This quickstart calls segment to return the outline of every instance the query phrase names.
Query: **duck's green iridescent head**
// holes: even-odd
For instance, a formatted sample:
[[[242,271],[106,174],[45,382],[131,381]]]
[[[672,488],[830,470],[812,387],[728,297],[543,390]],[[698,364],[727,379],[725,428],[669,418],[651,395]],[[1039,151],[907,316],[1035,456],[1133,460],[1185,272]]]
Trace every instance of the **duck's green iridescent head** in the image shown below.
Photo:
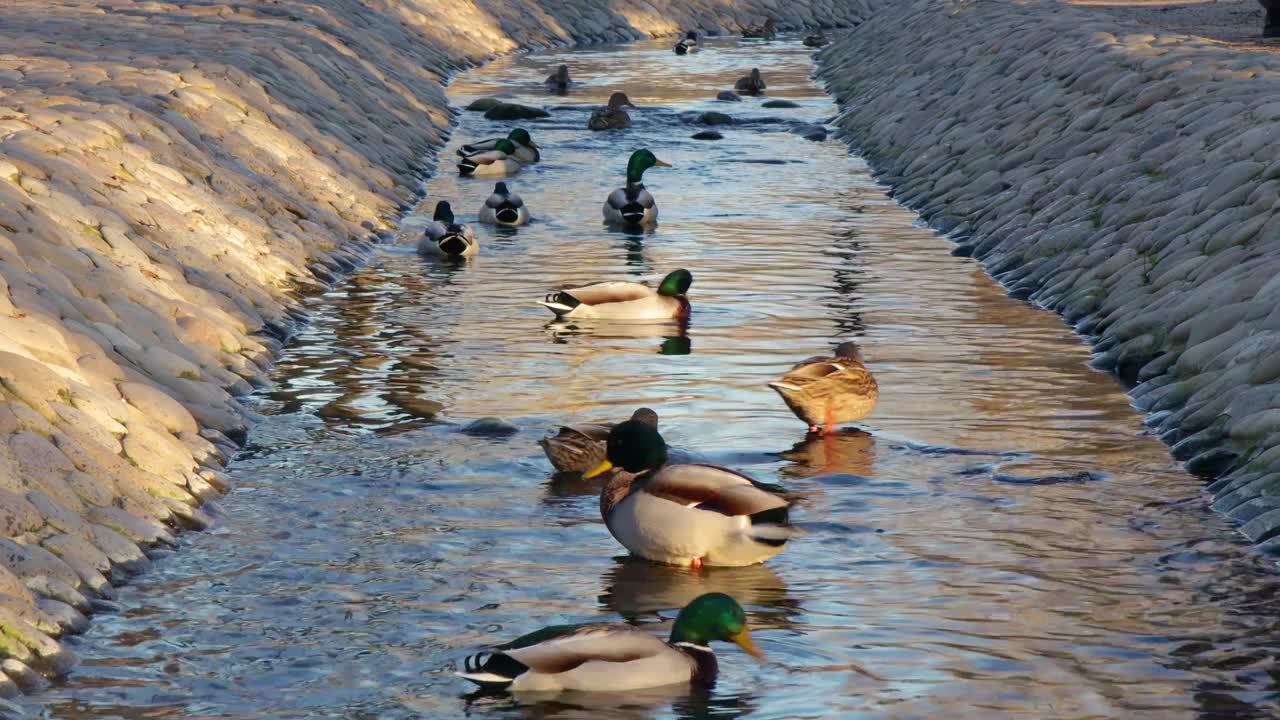
[[[516,148],[515,144],[506,138],[498,140],[495,144],[494,149],[502,152],[508,155],[514,155]]]
[[[763,654],[755,645],[749,633],[746,615],[740,605],[729,595],[716,592],[702,595],[690,602],[678,615],[673,625],[670,643],[685,642],[707,647],[712,641],[733,642],[755,657],[763,659]]]
[[[659,285],[658,292],[661,295],[671,297],[683,295],[687,293],[693,280],[691,272],[685,269],[678,269],[666,275]]]
[[[641,182],[644,172],[648,169],[655,166],[662,167],[671,167],[671,165],[658,159],[649,149],[642,149],[634,152],[630,158],[627,169],[627,177],[628,183],[637,183]]]
[[[646,417],[634,417],[617,425],[610,432],[607,439],[606,454],[607,459],[588,473],[584,474],[584,478],[593,478],[616,467],[631,473],[637,474],[657,470],[667,463],[668,456],[666,442],[656,429],[656,415],[651,423]]]
[[[532,148],[537,148],[537,145],[532,141],[530,133],[525,128],[514,128],[509,134],[507,139],[517,144]]]

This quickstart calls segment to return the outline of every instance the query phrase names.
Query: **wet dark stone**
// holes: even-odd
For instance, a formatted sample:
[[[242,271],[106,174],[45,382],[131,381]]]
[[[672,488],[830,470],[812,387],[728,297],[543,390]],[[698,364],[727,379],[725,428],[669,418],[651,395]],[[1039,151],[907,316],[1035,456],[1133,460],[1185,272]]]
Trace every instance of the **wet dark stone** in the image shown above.
[[[791,132],[811,141],[818,142],[825,140],[828,136],[828,131],[823,125],[807,124],[798,126],[792,129]]]
[[[550,113],[542,109],[530,106],[513,103],[501,102],[486,111],[484,117],[491,120],[506,120],[533,119],[550,117]]]
[[[467,111],[485,112],[499,105],[504,104],[502,100],[492,97],[487,97],[478,99],[474,101],[466,107]]]
[[[793,101],[778,99],[766,101],[762,105],[763,108],[797,108],[801,106]]]
[[[463,427],[462,432],[469,435],[491,437],[504,437],[520,432],[516,426],[500,418],[494,417],[485,417],[476,420]]]
[[[1080,484],[1099,481],[1106,478],[1102,474],[1085,471],[1079,471],[1072,473],[1056,474],[1041,476],[1026,476],[1003,473],[998,473],[993,476],[996,481],[1010,484],[1031,485]]]
[[[722,91],[717,96],[717,100],[729,102],[741,102],[742,100],[740,96],[731,91]]]
[[[727,114],[714,111],[700,113],[694,121],[700,124],[711,125],[717,125],[732,124],[735,122],[733,118]]]
[[[1202,453],[1190,459],[1185,466],[1186,470],[1192,474],[1204,478],[1214,478],[1228,471],[1237,461],[1240,457],[1234,452],[1221,448],[1216,448]]]
[[[691,136],[692,139],[699,140],[718,140],[723,139],[723,135],[719,132],[707,130],[709,131],[705,131],[699,132]]]

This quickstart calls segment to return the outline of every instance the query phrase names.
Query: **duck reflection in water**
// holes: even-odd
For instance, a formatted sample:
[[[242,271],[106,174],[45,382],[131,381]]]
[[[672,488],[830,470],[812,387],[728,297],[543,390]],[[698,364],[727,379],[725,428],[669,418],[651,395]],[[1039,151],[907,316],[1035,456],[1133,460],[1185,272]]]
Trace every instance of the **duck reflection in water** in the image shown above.
[[[789,596],[786,582],[765,564],[736,567],[706,566],[699,570],[660,564],[630,556],[617,556],[602,578],[605,589],[599,600],[602,605],[633,623],[660,618],[660,613],[671,615],[672,608],[681,608],[700,595],[712,592],[721,592],[729,595],[747,609],[751,627],[768,628],[790,628],[799,609],[799,601]]]
[[[696,685],[671,685],[662,687],[618,693],[563,692],[551,696],[535,693],[500,695],[478,690],[466,696],[468,715],[495,715],[543,720],[647,720],[661,714],[683,720],[695,720],[745,717],[755,711],[754,698],[729,695],[718,695],[713,689]]]
[[[665,322],[595,322],[588,320],[555,319],[544,325],[553,342],[566,345],[578,337],[588,337],[595,341],[621,339],[662,338],[656,353],[664,355],[689,355],[692,351],[691,340],[688,336],[689,320]]]
[[[868,476],[873,474],[875,458],[875,437],[865,431],[855,428],[846,428],[826,435],[810,434],[790,449],[778,454],[783,458],[795,464],[781,468],[782,475],[793,478],[805,478],[838,473]]]

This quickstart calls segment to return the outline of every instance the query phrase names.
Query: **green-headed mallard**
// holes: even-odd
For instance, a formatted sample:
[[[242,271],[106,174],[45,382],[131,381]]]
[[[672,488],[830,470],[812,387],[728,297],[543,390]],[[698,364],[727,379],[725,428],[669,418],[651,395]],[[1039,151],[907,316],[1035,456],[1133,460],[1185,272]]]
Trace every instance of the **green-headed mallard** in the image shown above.
[[[829,41],[823,32],[819,31],[818,33],[812,34],[805,37],[803,41],[803,44],[808,47],[814,47],[816,48],[825,46]]]
[[[688,31],[685,36],[676,43],[674,47],[675,54],[680,55],[685,55],[698,51],[698,40],[696,31]]]
[[[538,145],[532,140],[529,131],[523,128],[514,128],[506,138],[515,146],[514,157],[522,163],[533,163],[540,161],[540,150]],[[493,151],[501,138],[491,138],[474,143],[463,145],[457,150],[457,154],[464,158]]]
[[[432,222],[424,227],[422,236],[417,245],[417,253],[424,255],[454,257],[469,257],[478,253],[478,243],[470,226],[456,223],[449,202],[441,201],[437,203]]]
[[[585,474],[600,465],[606,458],[606,448],[608,435],[617,423],[590,423],[561,426],[556,435],[538,440],[552,466],[559,472],[573,472]],[[658,425],[658,417],[655,411],[647,407],[635,410],[630,419],[645,422],[656,429]]]
[[[631,125],[630,116],[622,107],[636,107],[623,92],[613,92],[606,106],[593,111],[588,121],[588,128],[595,131],[626,128]]]
[[[735,84],[735,89],[738,93],[748,95],[760,95],[767,87],[763,80],[758,68],[753,68],[749,75],[739,78]]]
[[[652,152],[647,149],[634,151],[627,164],[626,185],[611,192],[604,204],[602,209],[604,220],[609,223],[631,225],[651,225],[657,221],[658,211],[655,199],[642,182],[644,172],[651,167],[671,167],[671,165],[656,158]]]
[[[856,343],[846,342],[839,345],[834,356],[815,356],[799,362],[779,380],[768,384],[776,390],[798,418],[809,424],[811,433],[821,430],[829,434],[837,424],[855,422],[864,418],[873,410],[878,397],[877,384],[872,374],[863,364],[861,353]]]
[[[500,176],[513,174],[521,170],[521,162],[515,158],[516,150],[515,144],[506,138],[496,140],[493,150],[463,157],[459,161],[457,165],[461,176]]]
[[[763,657],[750,636],[744,611],[732,597],[722,593],[708,593],[693,600],[677,615],[667,642],[639,628],[623,623],[594,623],[546,627],[466,658],[460,676],[487,689],[536,692],[571,691],[620,692],[693,682],[710,687],[719,670],[710,642],[717,641],[733,642],[756,658]]]
[[[777,23],[774,18],[768,17],[762,26],[751,27],[743,29],[742,34],[743,38],[752,39],[760,39],[773,40],[776,34]]]
[[[564,93],[571,84],[568,68],[566,64],[560,64],[555,72],[548,76],[544,82],[548,89],[554,92]]]
[[[608,281],[564,289],[548,294],[542,304],[559,317],[614,320],[651,321],[681,320],[688,317],[690,309],[686,294],[693,280],[689,270],[679,269],[668,274],[655,290],[641,283],[626,281]]]
[[[478,214],[479,221],[488,224],[494,224],[514,227],[526,224],[529,220],[529,212],[522,199],[517,195],[509,191],[505,182],[497,182],[493,192],[486,200]]]
[[[657,430],[640,421],[622,422],[609,433],[605,462],[584,476],[590,478],[614,468],[620,469],[606,481],[600,498],[601,513],[611,534],[634,555],[654,561],[678,566],[741,566],[759,563],[780,553],[795,532],[789,523],[790,502],[782,488],[761,483],[733,470],[709,464],[667,464],[667,445]]]

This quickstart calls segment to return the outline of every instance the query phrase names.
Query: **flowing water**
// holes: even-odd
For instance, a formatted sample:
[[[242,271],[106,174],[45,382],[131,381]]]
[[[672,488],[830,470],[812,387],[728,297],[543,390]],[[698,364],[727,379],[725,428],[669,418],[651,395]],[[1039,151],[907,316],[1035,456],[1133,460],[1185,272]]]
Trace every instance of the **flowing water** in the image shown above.
[[[182,548],[121,593],[121,612],[100,614],[76,647],[84,662],[69,679],[30,699],[32,712],[58,718],[760,717],[1272,718],[1279,709],[1275,656],[1277,575],[1204,506],[1200,482],[1182,473],[1142,425],[1113,378],[1087,369],[1089,351],[1055,316],[1008,298],[973,261],[948,255],[948,244],[887,198],[862,162],[837,141],[812,142],[788,131],[796,123],[828,120],[835,108],[811,79],[811,57],[797,42],[720,42],[691,57],[676,57],[666,41],[511,57],[459,77],[451,90],[456,105],[495,92],[554,107],[552,118],[528,123],[546,159],[508,181],[533,209],[534,225],[501,232],[479,227],[482,254],[467,265],[441,265],[415,256],[410,233],[333,291],[309,301],[314,321],[287,350],[258,409],[268,416],[230,471],[238,483],[215,530],[185,535]],[[595,484],[555,479],[535,440],[564,420],[621,419],[642,403],[655,407],[671,444],[805,494],[795,519],[806,533],[766,566],[693,572],[627,560],[599,520]],[[730,645],[721,651],[721,681],[708,693],[675,688],[628,696],[478,697],[450,672],[476,647],[550,623],[624,618],[659,632],[687,600],[712,589],[731,593],[745,605],[769,662],[760,666]],[[791,364],[846,339],[859,339],[882,388],[879,406],[861,429],[813,439],[765,384]],[[604,278],[654,279],[679,266],[694,272],[690,327],[557,324],[535,302],[555,286]],[[645,175],[663,213],[656,232],[629,236],[600,226],[600,203],[620,183],[630,150],[645,146],[676,166]],[[428,184],[424,207],[446,198],[470,221],[493,181],[458,179],[447,164]],[[585,132],[587,111],[619,87],[639,105],[630,131]],[[712,100],[754,65],[763,68],[771,99],[791,99],[797,109]],[[712,108],[737,118],[718,141],[695,141],[691,116]],[[508,127],[465,112],[443,160],[461,143],[505,132]],[[547,96],[539,81],[564,61],[579,82],[566,97]],[[478,437],[461,431],[470,421],[499,415],[519,431]]]

